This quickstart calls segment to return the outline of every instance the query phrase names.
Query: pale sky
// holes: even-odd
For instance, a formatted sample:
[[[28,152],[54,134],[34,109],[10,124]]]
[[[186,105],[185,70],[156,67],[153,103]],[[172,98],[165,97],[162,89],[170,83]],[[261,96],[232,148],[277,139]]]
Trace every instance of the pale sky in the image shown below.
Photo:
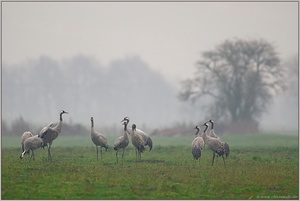
[[[2,2],[2,61],[6,64],[19,64],[30,59],[37,59],[40,55],[45,55],[57,60],[69,58],[81,54],[95,58],[100,64],[107,65],[113,60],[137,55],[151,67],[166,76],[169,81],[173,82],[191,77],[195,71],[195,64],[200,58],[201,52],[214,49],[219,44],[228,39],[240,38],[245,39],[264,39],[274,44],[283,60],[298,53],[298,2],[154,2]]]

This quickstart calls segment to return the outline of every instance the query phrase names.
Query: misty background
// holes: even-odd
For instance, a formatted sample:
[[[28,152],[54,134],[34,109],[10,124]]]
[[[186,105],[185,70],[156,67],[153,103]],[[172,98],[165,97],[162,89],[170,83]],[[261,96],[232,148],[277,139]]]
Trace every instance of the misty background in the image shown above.
[[[8,123],[22,116],[27,121],[42,125],[49,121],[58,121],[60,109],[64,109],[70,113],[69,115],[64,115],[65,122],[73,122],[82,124],[85,126],[90,126],[90,117],[93,116],[98,127],[104,126],[119,125],[121,126],[120,122],[125,116],[129,116],[137,125],[155,128],[165,127],[177,122],[188,122],[194,119],[199,120],[203,115],[199,114],[193,105],[181,102],[177,98],[178,91],[172,85],[167,82],[161,74],[153,70],[139,57],[130,57],[113,61],[108,67],[103,66],[94,59],[81,55],[60,62],[54,60],[49,57],[43,56],[35,60],[16,66],[8,68],[4,65],[2,70],[3,76],[3,120]]]
[[[219,43],[236,37],[251,38],[261,37],[274,43],[279,54],[282,63],[287,66],[298,54],[298,4],[291,2],[226,2],[222,3],[194,2],[164,2],[148,3],[134,2],[127,3],[91,2],[87,3],[29,2],[3,2],[2,8],[2,134],[21,135],[20,130],[28,128],[37,131],[42,127],[50,123],[59,121],[59,112],[63,109],[71,114],[63,116],[66,126],[73,125],[73,135],[82,135],[90,126],[90,116],[94,117],[96,130],[107,130],[112,134],[122,128],[120,121],[126,116],[130,116],[131,122],[151,133],[158,129],[181,127],[189,128],[208,120],[208,116],[202,112],[209,99],[203,99],[193,103],[178,101],[181,80],[192,77],[196,70],[196,62],[200,60],[201,52],[212,49]],[[282,132],[298,131],[298,73],[291,68],[287,68],[287,78],[288,88],[276,96],[267,113],[260,120],[261,131],[271,131]],[[11,129],[23,123],[19,131]]]
[[[207,116],[201,110],[205,104],[205,99],[194,103],[178,101],[178,90],[169,83],[160,73],[153,70],[138,56],[125,58],[112,61],[109,66],[103,66],[96,60],[83,55],[79,55],[62,61],[57,61],[45,56],[14,66],[3,65],[2,74],[2,112],[2,123],[9,124],[22,119],[38,127],[54,122],[59,122],[59,113],[61,109],[68,111],[70,115],[64,115],[64,122],[71,124],[80,124],[84,127],[89,128],[91,115],[95,118],[95,126],[99,129],[109,127],[122,128],[120,122],[125,116],[129,116],[132,122],[147,130],[161,129],[174,126],[181,123],[195,125],[205,121]],[[262,117],[260,129],[270,131],[297,131],[298,112],[297,75],[290,72],[290,82],[286,91],[279,94],[274,100],[273,104],[269,109],[269,113]],[[84,134],[77,131],[73,134]]]

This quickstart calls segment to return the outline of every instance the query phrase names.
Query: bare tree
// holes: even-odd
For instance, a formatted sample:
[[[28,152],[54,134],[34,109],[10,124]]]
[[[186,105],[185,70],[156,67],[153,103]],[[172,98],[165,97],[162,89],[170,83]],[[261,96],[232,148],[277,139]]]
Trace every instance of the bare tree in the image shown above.
[[[182,89],[178,94],[179,99],[184,101],[189,100],[194,101],[208,95],[213,98],[208,108],[210,116],[219,119],[225,118],[229,119],[233,122],[252,121],[258,118],[266,111],[274,95],[285,86],[283,81],[285,70],[280,64],[280,60],[273,45],[263,40],[246,40],[236,39],[234,40],[227,40],[218,46],[213,50],[202,53],[202,60],[197,63],[195,76],[191,79],[184,80],[182,83]]]

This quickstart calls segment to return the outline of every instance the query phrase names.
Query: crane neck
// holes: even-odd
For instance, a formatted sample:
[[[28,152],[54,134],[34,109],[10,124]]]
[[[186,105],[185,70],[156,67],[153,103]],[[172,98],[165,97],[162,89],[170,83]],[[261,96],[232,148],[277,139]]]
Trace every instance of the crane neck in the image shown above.
[[[204,140],[206,141],[207,137],[208,137],[206,133],[207,129],[208,129],[208,125],[206,123],[205,128],[202,135]]]
[[[132,129],[131,135],[132,137],[137,135],[136,134],[135,132],[137,131],[134,129]]]
[[[57,130],[60,134],[62,126],[62,121],[60,121],[53,129]]]
[[[214,122],[211,121],[211,129],[214,129]]]
[[[199,128],[196,128],[197,130],[195,134],[195,136],[198,136],[198,134],[200,130]]]
[[[206,133],[206,132],[208,128],[208,127],[209,126],[205,125],[204,133]]]
[[[63,121],[62,117],[63,113],[60,113],[60,121]]]
[[[202,136],[204,141],[206,142],[208,138],[207,134],[205,134],[207,133],[203,131]]]
[[[94,131],[94,123],[92,119],[91,121],[91,135],[93,135]]]
[[[127,124],[124,124],[124,135],[123,133],[124,139],[128,139],[128,135],[127,131],[128,133],[127,128]]]

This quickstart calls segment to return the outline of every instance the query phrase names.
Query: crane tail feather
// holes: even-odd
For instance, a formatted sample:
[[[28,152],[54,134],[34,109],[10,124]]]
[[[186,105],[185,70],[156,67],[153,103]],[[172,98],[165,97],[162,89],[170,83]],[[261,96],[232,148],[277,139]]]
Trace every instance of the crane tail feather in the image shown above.
[[[153,143],[151,138],[149,137],[147,141],[147,145],[148,145],[150,149],[148,150],[151,151],[152,149]]]

